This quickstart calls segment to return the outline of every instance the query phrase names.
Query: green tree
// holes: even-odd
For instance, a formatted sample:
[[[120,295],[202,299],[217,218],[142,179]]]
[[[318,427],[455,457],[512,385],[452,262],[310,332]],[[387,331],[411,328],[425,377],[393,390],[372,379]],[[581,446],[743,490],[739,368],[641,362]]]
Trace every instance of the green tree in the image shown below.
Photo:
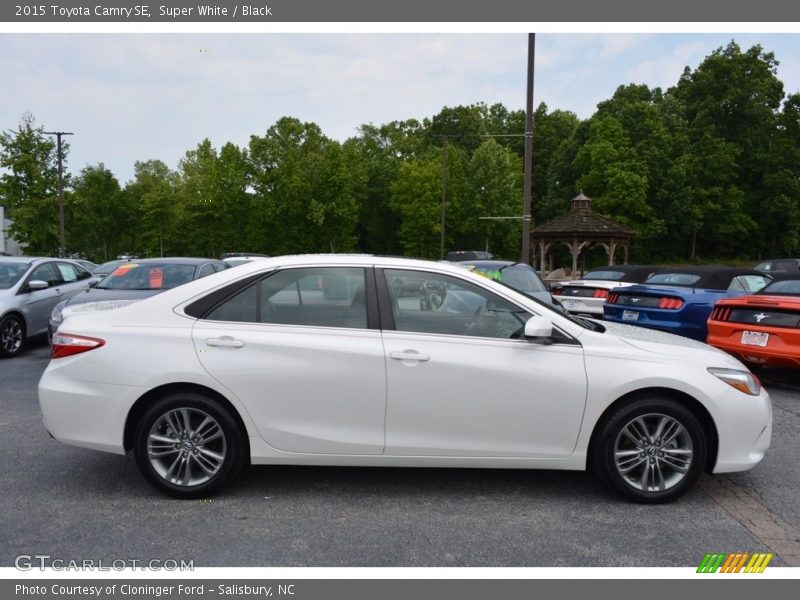
[[[122,243],[127,237],[134,222],[134,214],[132,208],[126,202],[117,179],[103,164],[85,167],[75,179],[73,187],[72,215],[68,222],[69,232],[70,248],[87,254],[95,258],[105,261],[128,249]]]
[[[154,256],[172,255],[181,244],[181,236],[178,229],[179,216],[178,175],[160,160],[149,160],[147,161],[137,161],[134,166],[134,180],[127,183],[125,189],[127,199],[135,208],[140,226],[139,234],[135,238],[137,243],[143,243],[146,254]]]
[[[499,256],[514,258],[518,255],[520,247],[521,219],[480,219],[480,217],[519,217],[522,213],[522,161],[516,153],[502,146],[494,138],[483,142],[473,154],[467,168],[467,193],[460,204],[458,213],[454,214],[461,226],[457,231],[462,234],[460,247],[487,249]]]
[[[256,246],[263,245],[272,253],[347,251],[355,246],[355,231],[359,208],[356,190],[360,188],[361,172],[349,172],[351,164],[342,153],[340,144],[325,137],[315,123],[303,123],[296,119],[284,117],[271,127],[263,137],[252,136],[249,145],[250,162],[252,167],[256,214],[253,221],[252,238]]]
[[[0,133],[0,167],[3,171],[0,177],[0,203],[6,208],[7,216],[14,220],[9,232],[17,241],[27,245],[26,252],[33,254],[56,254],[59,246],[57,191],[57,159],[55,142],[43,133],[43,127],[37,125],[32,114],[26,113],[22,117],[16,130],[8,130]],[[62,147],[65,159],[70,147],[65,143]],[[65,188],[69,186],[68,173],[64,182]]]

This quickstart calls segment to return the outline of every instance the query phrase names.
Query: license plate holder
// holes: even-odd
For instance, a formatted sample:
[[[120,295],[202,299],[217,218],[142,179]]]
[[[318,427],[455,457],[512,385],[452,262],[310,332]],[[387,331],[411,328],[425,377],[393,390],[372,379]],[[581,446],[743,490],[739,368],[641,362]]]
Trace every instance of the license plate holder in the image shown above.
[[[623,310],[622,317],[622,321],[637,321],[639,317],[639,311]]]
[[[769,333],[764,332],[742,331],[741,342],[743,345],[747,345],[763,347],[767,346],[769,338]]]

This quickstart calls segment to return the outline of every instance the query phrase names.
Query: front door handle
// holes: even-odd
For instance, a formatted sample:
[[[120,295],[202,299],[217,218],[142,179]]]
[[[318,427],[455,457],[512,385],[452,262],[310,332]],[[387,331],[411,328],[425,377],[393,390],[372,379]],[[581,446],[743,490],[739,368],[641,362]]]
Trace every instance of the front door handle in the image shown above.
[[[430,360],[430,358],[428,355],[419,353],[413,350],[407,350],[402,352],[391,352],[389,357],[395,360],[408,361],[426,362]]]
[[[219,338],[210,338],[206,339],[206,345],[213,347],[221,347],[240,348],[245,346],[245,342],[241,340],[235,339],[230,336],[223,336]]]

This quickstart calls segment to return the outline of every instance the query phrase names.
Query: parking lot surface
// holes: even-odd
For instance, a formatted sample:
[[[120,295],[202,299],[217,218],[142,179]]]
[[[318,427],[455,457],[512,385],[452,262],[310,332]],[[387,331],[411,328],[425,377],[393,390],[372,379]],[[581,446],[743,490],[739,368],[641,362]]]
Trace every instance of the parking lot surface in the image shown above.
[[[800,564],[800,376],[790,371],[765,371],[762,378],[774,404],[773,443],[765,460],[750,473],[702,478],[699,487],[670,505],[643,506],[620,501],[586,473],[510,470],[279,467],[253,466],[226,492],[210,500],[178,501],[159,495],[140,476],[132,459],[63,445],[51,439],[43,428],[36,395],[36,384],[49,359],[47,346],[37,342],[18,358],[0,361],[0,450],[4,459],[0,513],[0,566],[13,566],[16,555],[38,553],[65,560],[192,560],[198,566],[697,566],[706,552],[774,552],[773,566]]]

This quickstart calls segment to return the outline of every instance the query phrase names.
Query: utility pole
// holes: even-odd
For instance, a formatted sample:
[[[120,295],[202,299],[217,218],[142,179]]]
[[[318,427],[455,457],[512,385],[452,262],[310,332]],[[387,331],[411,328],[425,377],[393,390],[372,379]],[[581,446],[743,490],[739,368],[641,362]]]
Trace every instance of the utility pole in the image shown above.
[[[530,244],[531,210],[533,151],[533,97],[534,77],[535,33],[529,33],[528,40],[527,84],[526,119],[524,158],[524,182],[521,263],[530,264]]]
[[[59,257],[65,258],[66,249],[64,207],[63,176],[63,159],[62,136],[69,135],[74,135],[73,133],[57,131],[58,132],[42,132],[49,135],[55,135],[57,139],[58,178],[58,197],[59,219]]]
[[[445,236],[446,214],[447,173],[447,152],[448,136],[443,134],[442,173],[442,189],[441,212],[440,241],[440,260],[444,260],[445,254]]]

